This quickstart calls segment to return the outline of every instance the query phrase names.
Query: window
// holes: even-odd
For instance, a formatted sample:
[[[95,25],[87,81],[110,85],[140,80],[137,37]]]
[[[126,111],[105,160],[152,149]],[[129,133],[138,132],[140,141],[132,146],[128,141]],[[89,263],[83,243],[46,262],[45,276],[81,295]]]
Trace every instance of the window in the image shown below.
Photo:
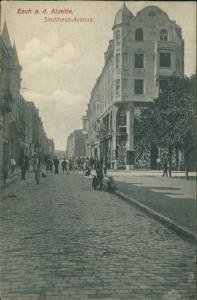
[[[116,127],[118,128],[124,126],[126,126],[126,112],[124,108],[125,107],[120,107],[117,113],[116,122]]]
[[[123,53],[123,68],[126,69],[128,68],[128,53]]]
[[[136,79],[135,82],[135,94],[141,94],[139,95],[143,94],[144,86],[144,81],[140,79]]]
[[[163,80],[159,80],[159,84],[160,92],[161,93],[166,90],[168,84],[168,80],[166,79],[161,79]]]
[[[139,29],[136,29],[135,34],[135,41],[143,41],[143,30],[141,28],[137,28]]]
[[[127,95],[127,91],[128,89],[127,88],[128,84],[128,80],[127,79],[123,79],[123,88],[122,86],[123,91],[123,95]]]
[[[116,54],[116,68],[119,69],[120,67],[120,53]]]
[[[160,67],[171,67],[171,53],[160,53]]]
[[[160,32],[160,41],[168,41],[168,31],[166,29],[162,29]]]
[[[120,32],[119,28],[116,32],[116,41],[119,41],[120,39]]]
[[[135,68],[143,68],[144,66],[144,55],[142,54],[135,54]]]
[[[117,79],[116,82],[116,95],[119,96],[120,94],[120,79]]]

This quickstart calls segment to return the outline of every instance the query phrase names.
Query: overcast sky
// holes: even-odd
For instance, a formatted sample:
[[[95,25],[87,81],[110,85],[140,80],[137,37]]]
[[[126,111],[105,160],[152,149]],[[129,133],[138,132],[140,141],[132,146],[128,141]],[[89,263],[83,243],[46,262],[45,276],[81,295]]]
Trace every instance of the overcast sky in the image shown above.
[[[20,63],[23,69],[22,74],[22,88],[21,93],[27,101],[34,101],[39,110],[48,137],[54,139],[56,149],[65,150],[67,138],[72,131],[76,129],[82,128],[82,123],[81,118],[85,113],[92,89],[104,65],[104,53],[107,49],[109,40],[113,38],[113,33],[112,28],[115,16],[117,12],[122,6],[122,1],[3,1],[1,5],[1,27],[6,19],[7,25],[12,43],[15,41],[16,46]],[[145,6],[152,5],[158,6],[166,12],[171,20],[174,20],[182,28],[182,32],[185,43],[185,74],[189,75],[195,72],[196,60],[195,54],[196,28],[196,3],[192,1],[187,2],[155,1],[135,1],[133,2],[125,2],[127,6],[134,15]],[[44,17],[90,17],[95,20],[91,23],[68,23],[44,22]],[[72,10],[74,14],[51,14],[51,9],[61,9]],[[32,10],[31,14],[21,14],[17,13],[18,9]],[[39,14],[35,14],[35,9],[39,10]],[[41,11],[47,10],[46,15]]]

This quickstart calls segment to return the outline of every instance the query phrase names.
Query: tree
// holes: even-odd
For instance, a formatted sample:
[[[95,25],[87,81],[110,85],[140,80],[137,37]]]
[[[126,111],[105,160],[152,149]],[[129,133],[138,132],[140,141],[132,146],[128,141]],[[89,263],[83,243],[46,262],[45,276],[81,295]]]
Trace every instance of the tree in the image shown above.
[[[189,153],[195,148],[196,126],[196,116],[195,112],[196,104],[196,75],[192,75],[191,77],[183,77],[173,76],[169,77],[166,88],[158,95],[148,107],[142,110],[141,115],[141,128],[142,132],[145,132],[144,140],[149,143],[154,143],[161,147],[165,147],[168,149],[169,157],[169,172],[171,177],[171,168],[172,152],[174,148],[184,151],[186,177],[188,180]]]

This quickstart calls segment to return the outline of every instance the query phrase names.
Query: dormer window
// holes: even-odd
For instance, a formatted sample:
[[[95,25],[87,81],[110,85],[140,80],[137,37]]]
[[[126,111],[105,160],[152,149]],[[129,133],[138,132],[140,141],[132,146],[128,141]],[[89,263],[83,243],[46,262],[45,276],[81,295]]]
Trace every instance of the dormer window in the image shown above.
[[[168,31],[166,29],[162,29],[160,32],[160,41],[168,41]]]
[[[116,32],[116,41],[120,41],[120,31],[119,28]]]
[[[139,29],[136,29],[135,34],[135,41],[143,41],[143,30],[141,28],[137,28]]]

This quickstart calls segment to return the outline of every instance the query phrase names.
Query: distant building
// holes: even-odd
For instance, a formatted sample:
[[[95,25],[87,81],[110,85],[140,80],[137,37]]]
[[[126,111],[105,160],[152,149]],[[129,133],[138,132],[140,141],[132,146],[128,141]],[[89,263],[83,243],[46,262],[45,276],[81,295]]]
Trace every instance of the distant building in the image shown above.
[[[159,153],[159,149],[155,146],[153,149],[140,145],[140,138],[138,132],[138,124],[141,109],[147,106],[159,93],[166,85],[168,77],[175,73],[179,76],[184,75],[184,41],[182,38],[181,28],[173,21],[169,19],[168,15],[162,10],[155,6],[148,6],[143,9],[134,17],[132,13],[124,3],[122,7],[117,13],[114,20],[113,28],[113,39],[109,41],[108,48],[104,55],[105,61],[103,69],[93,88],[88,105],[87,114],[82,118],[85,136],[86,136],[86,150],[89,157],[98,155],[99,159],[112,168],[121,168],[125,169],[142,168],[153,168]]]
[[[66,153],[67,158],[70,159],[70,158],[74,160],[75,161],[77,157],[85,157],[86,153],[85,136],[83,133],[83,129],[78,129],[80,130],[76,130],[72,133],[70,135],[67,140]]]

